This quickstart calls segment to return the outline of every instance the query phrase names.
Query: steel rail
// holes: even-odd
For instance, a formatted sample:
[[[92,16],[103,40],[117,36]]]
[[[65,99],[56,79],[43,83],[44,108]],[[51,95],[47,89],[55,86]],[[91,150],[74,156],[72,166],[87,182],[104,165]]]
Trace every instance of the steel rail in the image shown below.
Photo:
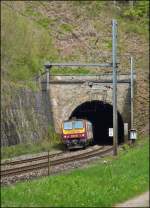
[[[5,162],[1,163],[1,166],[7,165],[8,166],[21,164],[30,162],[37,161],[41,160],[46,159],[48,158],[48,155],[43,155],[45,156],[39,156],[31,158],[19,160],[9,162]],[[66,152],[60,152],[58,153],[57,153],[49,155],[49,158],[52,158],[58,156],[59,156],[65,153]]]
[[[112,80],[86,80],[88,81],[84,80],[66,80],[68,81],[64,80],[50,80],[49,83],[52,84],[82,84],[86,82],[99,83],[105,83],[103,84],[107,83],[112,84]],[[126,79],[122,80],[119,80],[118,83],[121,84],[126,84],[130,83],[130,80]],[[42,81],[42,83],[47,83],[44,81]]]
[[[27,171],[29,170],[33,170],[45,167],[47,167],[48,163],[47,160],[46,162],[42,162],[37,164],[30,165],[17,168],[12,168],[4,170],[1,170],[2,175],[4,174],[2,173],[13,174],[23,172],[27,170]],[[50,160],[51,165],[54,165],[52,166],[60,164],[65,161],[66,162],[71,160],[69,159],[76,159],[74,158],[78,157],[78,155],[71,155],[73,156],[62,158],[61,158],[54,160]],[[86,152],[81,154],[79,155],[86,155],[90,152]],[[97,150],[94,151],[99,151],[99,150],[103,148],[100,148]],[[48,160],[48,156],[47,158],[44,158]],[[93,151],[89,151],[92,152],[93,152]],[[32,161],[32,158],[31,159]]]
[[[57,159],[51,160],[50,161],[50,166],[54,166],[64,164],[66,163],[80,160],[85,159],[96,156],[106,154],[104,153],[111,152],[113,149],[113,147],[102,150],[103,149],[102,147],[96,150],[91,150],[93,151],[83,153],[79,155],[73,155],[69,157],[65,157]],[[43,162],[36,164],[34,164],[17,168],[13,168],[4,170],[1,170],[1,176],[5,177],[8,176],[12,176],[18,174],[25,173],[27,172],[36,170],[46,168],[48,167],[48,161],[44,162]]]
[[[47,68],[51,68],[52,66],[61,67],[112,67],[112,63],[100,63],[102,64],[98,63],[51,63],[49,62],[43,65]]]

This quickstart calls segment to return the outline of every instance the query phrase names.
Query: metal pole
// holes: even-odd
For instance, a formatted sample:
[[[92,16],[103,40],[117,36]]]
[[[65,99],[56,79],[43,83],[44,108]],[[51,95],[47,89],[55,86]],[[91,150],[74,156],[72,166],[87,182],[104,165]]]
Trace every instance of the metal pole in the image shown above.
[[[131,70],[131,129],[133,129],[133,57],[130,58]]]
[[[97,63],[86,63],[88,64],[84,63],[51,63],[49,62],[45,64],[45,66],[47,69],[53,67],[51,66],[62,67],[112,67],[112,64],[108,63],[101,63],[103,64]]]
[[[116,47],[117,31],[117,24],[116,20],[112,20],[112,62],[113,78],[113,143],[114,155],[117,155],[118,136],[118,127],[117,110],[117,72],[116,55]]]

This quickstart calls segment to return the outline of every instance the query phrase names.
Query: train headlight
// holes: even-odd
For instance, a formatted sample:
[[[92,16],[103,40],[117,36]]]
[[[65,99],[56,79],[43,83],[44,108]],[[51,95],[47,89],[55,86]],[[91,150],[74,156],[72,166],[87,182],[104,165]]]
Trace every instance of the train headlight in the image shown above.
[[[65,136],[64,134],[64,138],[67,138],[66,134]]]
[[[83,138],[85,135],[86,134],[82,134]]]

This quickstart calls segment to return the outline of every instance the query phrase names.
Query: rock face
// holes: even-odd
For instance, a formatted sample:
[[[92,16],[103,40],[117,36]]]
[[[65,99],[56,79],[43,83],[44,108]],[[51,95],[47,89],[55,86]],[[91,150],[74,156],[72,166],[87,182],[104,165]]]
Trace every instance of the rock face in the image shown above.
[[[47,94],[47,92],[43,91],[39,91],[35,92],[29,89],[22,87],[17,87],[9,86],[9,88],[7,84],[7,90],[5,85],[6,84],[2,85],[2,111],[1,140],[1,145],[4,146],[14,145],[20,143],[33,142],[39,139],[41,139],[47,136],[48,128],[50,126],[51,122],[50,117],[51,119],[50,113],[49,115],[50,109],[48,104],[49,100]]]
[[[149,119],[150,121],[149,112],[149,105],[150,101],[149,92],[149,79],[150,77],[149,72],[143,71],[139,71],[137,74],[135,98],[134,101],[134,109],[135,121],[135,125],[139,133],[143,135],[149,135]]]

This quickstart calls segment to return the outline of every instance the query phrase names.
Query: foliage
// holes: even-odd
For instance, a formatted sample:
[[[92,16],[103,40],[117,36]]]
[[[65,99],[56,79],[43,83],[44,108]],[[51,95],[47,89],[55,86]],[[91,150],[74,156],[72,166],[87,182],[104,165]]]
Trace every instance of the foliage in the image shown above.
[[[52,68],[51,71],[52,74],[59,75],[59,74],[66,75],[64,74],[74,75],[79,74],[77,75],[81,74],[79,75],[83,74],[87,74],[91,72],[86,68],[81,68],[83,67],[74,68],[74,69],[67,67],[66,69],[65,67],[60,69],[58,68]]]
[[[54,41],[58,42],[53,35],[57,33],[62,34],[67,34],[73,31],[78,29],[81,25],[76,25],[72,19],[68,21],[60,21],[58,16],[50,17],[42,11],[41,5],[42,5],[47,9],[43,11],[49,12],[47,3],[38,1],[35,3],[29,2],[24,4],[25,9],[22,13],[22,15],[14,10],[5,6],[5,4],[2,4],[2,37],[1,41],[2,45],[2,51],[1,55],[2,59],[2,75],[6,78],[10,79],[14,81],[23,80],[27,80],[31,78],[39,72],[43,68],[43,64],[46,60],[57,61],[64,59],[68,61],[74,59],[80,59],[81,55],[86,57],[86,48],[81,49],[77,48],[73,50],[71,54],[67,55],[59,53],[60,48],[56,49],[54,46]],[[103,27],[101,27],[101,21],[99,23],[99,18],[101,19],[101,15],[103,15],[103,10],[109,10],[110,16],[116,14],[118,19],[122,15],[122,21],[127,32],[131,32],[135,33],[144,34],[147,29],[148,23],[148,8],[149,2],[144,0],[135,2],[134,7],[124,6],[120,2],[120,14],[117,13],[117,8],[113,8],[111,12],[110,2],[100,1],[77,1],[68,3],[72,6],[74,13],[77,13],[80,17],[83,11],[85,21],[89,17],[93,18],[98,17],[93,23],[91,18],[88,20],[92,22],[90,24],[100,25],[100,29],[96,26],[96,30],[101,31]],[[105,43],[105,49],[111,49],[111,41]],[[74,74],[74,71],[69,69],[65,69],[66,73],[70,73]],[[84,75],[90,71],[88,70],[84,70]],[[81,72],[78,69],[76,73]],[[53,30],[49,29],[53,26]],[[10,3],[13,5],[13,2]],[[137,24],[134,22],[137,21]]]
[[[118,25],[119,25],[118,29],[119,29],[121,33],[127,33],[127,34],[131,33],[135,38],[139,36],[142,40],[144,40],[148,41],[149,37],[149,20],[148,15],[149,9],[148,4],[149,6],[149,1],[145,1],[141,0],[141,1],[135,1],[133,7],[128,4],[117,4],[117,6],[117,7],[113,9],[113,11],[115,14],[116,18],[118,21]],[[120,44],[122,45],[125,43]],[[119,8],[118,5],[120,6]],[[125,46],[121,46],[123,47]],[[120,9],[117,9],[118,8]]]
[[[61,24],[60,27],[61,31],[68,32],[72,32],[73,28],[73,26],[69,24],[68,24],[64,23],[66,24]]]
[[[123,10],[123,17],[130,21],[128,21],[126,26],[127,28],[128,29],[126,30],[131,29],[131,32],[147,35],[148,30],[149,26],[149,1],[141,0],[136,2],[133,7],[125,7]],[[133,21],[137,23],[138,24],[132,24],[131,26],[131,21],[133,22]]]
[[[149,186],[149,168],[148,164],[149,156],[148,139],[146,139],[143,144],[141,141],[140,144],[133,148],[127,151],[122,151],[117,158],[113,158],[113,157],[105,159],[105,161],[102,159],[94,165],[90,167],[83,169],[72,171],[73,172],[47,177],[42,179],[21,183],[8,187],[2,188],[1,195],[1,199],[2,207],[10,206],[21,207],[25,206],[30,207],[76,207],[111,207],[115,204],[126,200],[147,190]]]
[[[50,24],[50,20],[47,18],[39,18],[41,19],[37,20],[37,23],[43,27],[47,29],[48,29],[48,28]]]
[[[89,2],[88,8],[86,10],[87,15],[89,18],[94,17],[92,18],[97,17],[98,17],[101,10],[105,8],[104,7],[106,3],[105,1],[94,1],[92,2],[93,1]]]
[[[58,146],[58,149],[63,149],[64,147],[62,143],[61,142],[60,136],[54,132],[54,130],[49,126],[47,135],[46,137],[34,142],[29,142],[16,145],[6,147],[2,147],[1,150],[1,159],[11,158],[14,157],[22,155],[29,154],[37,153],[41,152],[56,149]]]
[[[39,12],[35,9],[32,8],[34,7],[32,7],[28,5],[27,5],[24,13],[30,16],[34,16],[37,17],[41,16],[41,13]]]
[[[60,135],[59,135],[55,132],[53,127],[51,126],[49,126],[48,129],[47,139],[49,140],[51,144],[55,144],[60,143]]]
[[[112,47],[112,41],[110,40],[105,40],[105,44],[108,49],[111,49]]]
[[[47,19],[43,19],[38,23],[43,25],[41,27],[37,25],[37,23],[21,15],[9,8],[7,8],[3,4],[2,13],[2,42],[1,40],[2,46],[1,54],[2,58],[2,68],[4,76],[14,81],[19,80],[25,80],[33,78],[37,73],[43,66],[45,60],[54,60],[57,55],[57,51],[54,47],[52,41],[52,37],[48,33],[43,27],[47,27],[48,23]]]
[[[125,17],[132,18],[140,19],[141,17],[148,18],[149,12],[149,1],[141,0],[139,1],[137,1],[135,5],[132,7],[126,8],[123,14]]]

